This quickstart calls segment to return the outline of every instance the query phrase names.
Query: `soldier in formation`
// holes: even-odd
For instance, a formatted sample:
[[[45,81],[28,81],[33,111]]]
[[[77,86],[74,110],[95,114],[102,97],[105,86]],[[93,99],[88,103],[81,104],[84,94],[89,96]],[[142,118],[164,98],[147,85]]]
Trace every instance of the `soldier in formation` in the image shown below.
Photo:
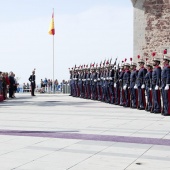
[[[88,65],[84,65],[70,69],[70,96],[83,98],[86,99],[96,100],[107,103],[112,104],[119,105],[125,107],[129,107],[133,109],[145,110],[151,113],[160,113],[165,116],[170,116],[170,87],[169,89],[170,81],[170,64],[169,66],[170,58],[170,54],[167,54],[167,50],[164,50],[163,55],[159,55],[155,52],[150,55],[154,58],[150,60],[142,58],[138,54],[138,64],[132,61],[132,58],[130,58],[130,63],[128,63],[126,58],[121,64],[122,65],[117,64],[117,58],[113,64],[109,60],[99,64],[90,64],[90,68]]]

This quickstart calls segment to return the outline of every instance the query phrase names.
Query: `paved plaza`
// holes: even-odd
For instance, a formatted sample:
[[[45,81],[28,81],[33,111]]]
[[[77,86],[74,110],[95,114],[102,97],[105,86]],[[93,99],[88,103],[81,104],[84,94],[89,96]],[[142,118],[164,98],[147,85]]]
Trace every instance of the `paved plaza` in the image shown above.
[[[16,94],[17,99],[10,100],[0,103],[0,170],[10,170],[14,169],[19,170],[170,170],[170,117],[164,117],[159,114],[153,114],[143,111],[136,110],[94,101],[70,97],[62,94],[39,94],[35,97],[31,97],[30,94]]]

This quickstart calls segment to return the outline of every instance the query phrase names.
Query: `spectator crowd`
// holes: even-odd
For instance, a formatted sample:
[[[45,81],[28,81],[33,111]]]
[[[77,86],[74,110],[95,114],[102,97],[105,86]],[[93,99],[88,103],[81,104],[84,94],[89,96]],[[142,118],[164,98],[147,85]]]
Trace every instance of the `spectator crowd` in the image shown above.
[[[17,90],[17,86],[19,85],[16,78],[15,79],[15,74],[11,71],[9,74],[9,76],[7,72],[1,72],[0,70],[0,101],[4,101],[3,100],[15,98],[15,94]],[[9,98],[7,94],[9,93]]]

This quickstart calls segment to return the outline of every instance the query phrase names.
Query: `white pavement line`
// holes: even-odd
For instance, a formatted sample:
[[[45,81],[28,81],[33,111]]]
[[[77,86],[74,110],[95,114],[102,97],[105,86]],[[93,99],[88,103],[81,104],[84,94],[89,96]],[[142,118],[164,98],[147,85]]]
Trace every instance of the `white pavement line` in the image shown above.
[[[160,120],[156,120],[151,123],[152,124],[147,125],[144,127],[140,129],[139,129],[131,134],[130,136],[131,136],[146,128],[152,125],[156,122],[158,122],[162,120],[163,118],[158,119]],[[137,118],[136,120],[138,120]]]
[[[168,134],[164,134],[166,135],[161,138],[162,139],[163,139],[170,134],[170,132],[166,133]]]
[[[150,147],[145,151],[144,152],[143,154],[142,154],[137,158],[133,161],[132,160],[132,164],[131,162],[124,170],[126,170],[128,168],[135,162],[140,158],[151,149],[154,145],[153,145]]]
[[[25,163],[21,165],[11,169],[12,170],[14,170],[26,165],[33,162],[45,157],[51,154],[66,148],[70,146],[74,145],[80,142],[81,141],[83,140],[79,140],[78,142],[71,144],[59,149],[57,149],[49,153],[42,156],[31,161]]]
[[[114,143],[101,150],[90,156],[83,160],[68,168],[65,170],[68,170],[73,168],[79,164],[80,164],[85,161],[98,154],[112,146],[116,144],[118,142],[114,142]]]

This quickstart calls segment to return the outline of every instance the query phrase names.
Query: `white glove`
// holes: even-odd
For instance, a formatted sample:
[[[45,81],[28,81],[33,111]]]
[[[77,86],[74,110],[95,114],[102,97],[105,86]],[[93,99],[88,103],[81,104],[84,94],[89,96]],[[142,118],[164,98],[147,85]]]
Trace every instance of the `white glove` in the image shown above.
[[[144,83],[141,87],[143,90],[145,87]]]
[[[157,84],[155,87],[155,90],[158,90],[159,88]]]
[[[123,89],[126,90],[127,86],[126,84],[125,86],[124,84]]]
[[[134,89],[137,89],[137,84],[135,84]]]
[[[114,87],[116,88],[116,83],[114,83]]]
[[[165,87],[165,90],[169,90],[169,86],[168,83]]]
[[[152,88],[149,88],[149,90],[152,90]]]

